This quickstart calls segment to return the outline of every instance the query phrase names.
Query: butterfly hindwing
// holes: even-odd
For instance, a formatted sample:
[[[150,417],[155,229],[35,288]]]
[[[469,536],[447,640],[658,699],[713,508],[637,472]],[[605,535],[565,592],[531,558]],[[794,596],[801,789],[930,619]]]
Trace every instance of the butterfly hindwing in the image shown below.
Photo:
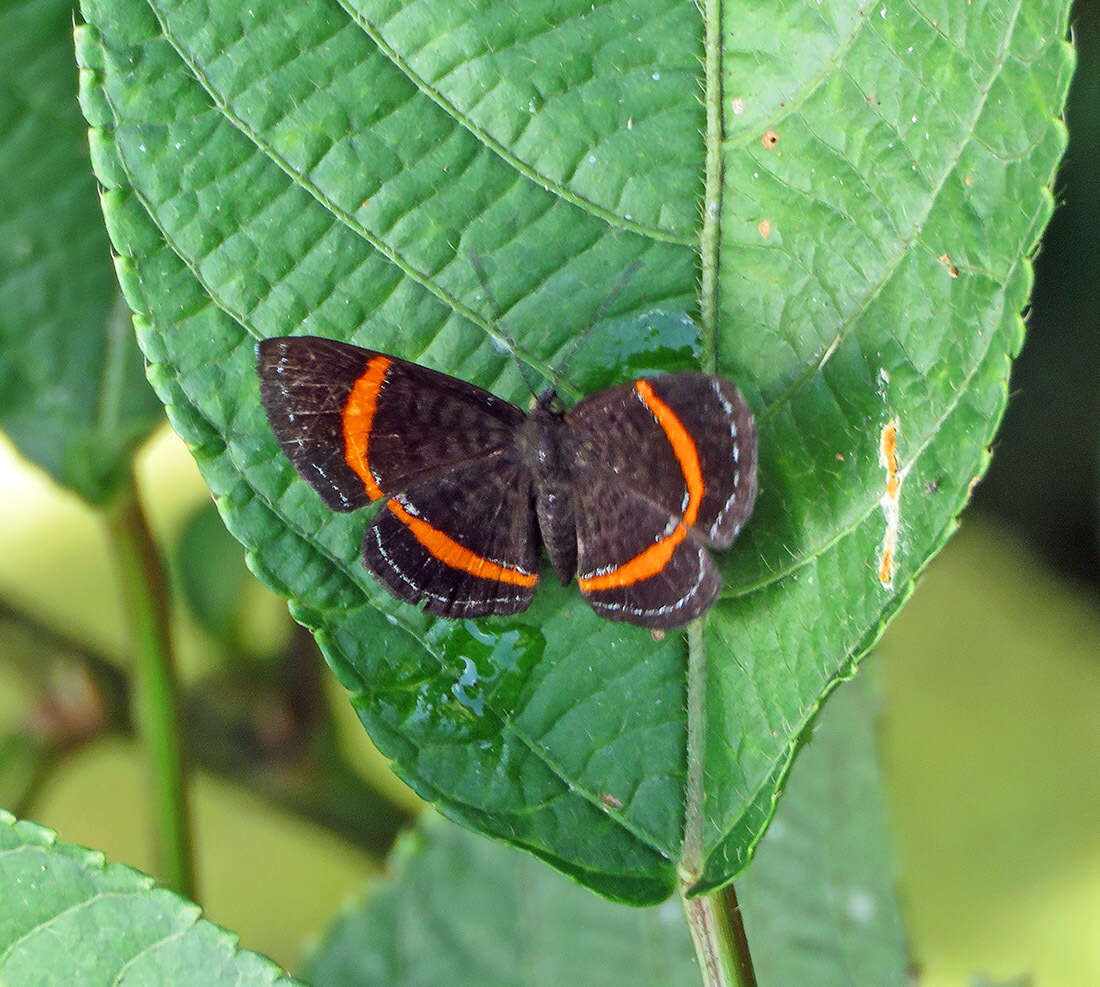
[[[498,453],[509,445],[515,430],[526,418],[520,409],[469,383],[393,357],[332,340],[313,337],[285,337],[262,340],[257,348],[262,401],[280,446],[299,472],[333,509],[348,511],[405,489],[421,480]]]
[[[689,371],[638,381],[600,392],[576,405],[565,417],[577,437],[577,455],[582,464],[600,467],[636,493],[674,515],[683,516],[695,537],[708,544],[726,548],[734,539],[751,512],[756,497],[756,433],[751,411],[736,387],[720,378]]]
[[[539,558],[530,473],[502,453],[417,484],[388,500],[367,530],[363,545],[364,563],[393,594],[409,603],[423,603],[427,612],[449,617],[468,617],[519,612],[529,606],[537,580]]]
[[[679,515],[671,514],[603,471],[585,470],[578,474],[576,488],[578,568],[578,584],[586,600],[602,616],[660,629],[682,625],[708,609],[720,587],[719,575],[708,553],[689,531]]]

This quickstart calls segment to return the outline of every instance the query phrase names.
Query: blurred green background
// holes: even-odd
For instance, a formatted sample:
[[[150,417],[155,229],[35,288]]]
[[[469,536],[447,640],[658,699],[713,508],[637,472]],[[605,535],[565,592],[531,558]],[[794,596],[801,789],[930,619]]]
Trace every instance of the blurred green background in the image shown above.
[[[1014,392],[989,473],[961,527],[869,661],[883,695],[882,746],[898,846],[898,882],[922,985],[957,985],[1030,976],[1034,984],[1067,987],[1100,983],[1100,595],[1100,171],[1100,5],[1080,3],[1074,17],[1080,62],[1067,113],[1072,142],[1055,192],[1060,203],[1039,255],[1027,343],[1014,371]],[[198,776],[195,806],[200,886],[208,917],[240,933],[243,943],[293,968],[307,935],[320,931],[335,909],[377,871],[378,857],[364,843],[343,838],[358,790],[350,779],[316,779],[318,758],[279,758],[300,730],[341,752],[391,822],[418,807],[369,745],[321,659],[291,626],[284,605],[246,574],[239,549],[214,519],[208,495],[187,453],[170,432],[162,429],[140,458],[141,481],[157,535],[171,557],[185,677],[233,711],[242,706],[234,685],[262,667],[274,683],[269,696],[249,696],[246,720],[234,726],[253,747],[251,760]],[[78,653],[120,663],[126,649],[100,515],[22,461],[5,440],[0,446],[0,654],[0,736],[21,731],[44,742],[64,737],[63,762],[0,748],[0,802],[58,830],[67,840],[103,849],[109,857],[148,870],[152,865],[142,765],[128,739],[97,736],[111,715],[68,659]],[[280,703],[287,675],[299,674],[317,694],[313,716],[338,724],[333,734]],[[293,812],[293,798],[317,784],[338,790],[326,819]],[[50,669],[32,671],[44,627],[53,633]],[[273,781],[238,785],[227,779],[254,771],[274,772]]]

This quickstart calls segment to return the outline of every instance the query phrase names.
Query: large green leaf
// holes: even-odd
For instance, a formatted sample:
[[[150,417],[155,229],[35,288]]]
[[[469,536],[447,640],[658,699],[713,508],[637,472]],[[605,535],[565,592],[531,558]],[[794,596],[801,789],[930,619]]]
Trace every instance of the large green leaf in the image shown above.
[[[0,4],[0,172],[7,177],[0,187],[0,424],[22,453],[90,502],[104,501],[127,469],[133,449],[163,418],[158,401],[144,378],[141,357],[129,328],[129,313],[119,295],[88,157],[87,134],[76,100],[76,73],[72,66],[72,4],[66,0],[7,0]]]
[[[527,848],[607,895],[637,902],[659,900],[673,887],[683,844],[697,891],[724,883],[744,866],[768,822],[801,733],[826,693],[869,646],[955,523],[1005,404],[1009,358],[1020,345],[1032,250],[1052,208],[1049,184],[1066,139],[1059,115],[1073,59],[1064,39],[1066,6],[1032,1],[863,9],[852,3],[785,10],[728,4],[710,17],[710,122],[698,99],[705,27],[694,5],[660,0],[513,5],[425,0],[402,8],[372,4],[86,0],[77,43],[94,158],[121,277],[156,386],[259,575],[292,599],[295,617],[312,627],[375,740],[413,787],[454,819]],[[569,374],[580,392],[716,352],[720,369],[742,385],[760,415],[760,506],[741,543],[720,559],[726,587],[696,646],[690,691],[685,639],[599,621],[571,588],[543,587],[532,609],[514,620],[439,622],[388,598],[359,565],[358,546],[368,515],[333,516],[280,455],[259,406],[252,345],[262,337],[304,331],[355,341],[435,366],[522,402],[521,375],[493,338],[495,318],[530,365],[547,375],[633,261],[641,268],[605,311]],[[882,438],[896,430],[900,501],[887,504]],[[718,330],[696,333],[691,316],[706,322],[714,300]],[[710,175],[703,230],[692,209]],[[492,291],[482,291],[471,253],[480,256]],[[694,302],[700,269],[707,289],[701,310]]]
[[[430,818],[394,852],[389,876],[372,889],[366,900],[339,916],[305,966],[305,976],[317,987],[364,987],[371,984],[532,986],[574,983],[592,987],[687,985],[699,979],[683,910],[672,901],[649,909],[625,909],[605,902],[525,856]],[[874,703],[868,689],[857,683],[842,689],[830,704],[792,775],[775,821],[738,890],[758,979],[764,985],[901,987],[911,982],[905,942],[894,893],[888,829],[873,736]]]
[[[912,983],[908,946],[895,891],[896,870],[876,742],[877,703],[865,675],[839,689],[826,706],[810,740],[797,760],[774,820],[737,887],[752,955],[762,984],[790,985],[903,987]]]
[[[296,983],[265,957],[238,948],[236,937],[200,917],[200,908],[168,891],[156,888],[152,879],[121,864],[104,865],[103,854],[57,841],[53,833],[29,822],[19,822],[0,809],[0,983],[33,984],[234,985],[291,985]]]
[[[527,856],[431,816],[401,840],[390,858],[388,878],[371,889],[367,897],[337,917],[305,965],[303,976],[316,987],[364,987],[389,984],[411,987],[477,985],[481,987],[538,987],[571,983],[594,987],[686,985],[699,980],[683,911],[674,899],[649,909],[626,908],[601,899]]]

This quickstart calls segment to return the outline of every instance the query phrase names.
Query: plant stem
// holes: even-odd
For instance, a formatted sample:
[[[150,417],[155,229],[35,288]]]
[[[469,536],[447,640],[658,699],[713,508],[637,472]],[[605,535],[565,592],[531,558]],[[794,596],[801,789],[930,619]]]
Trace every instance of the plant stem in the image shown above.
[[[685,823],[680,868],[682,882],[687,888],[702,875],[704,851],[703,844],[704,817],[703,813],[704,787],[706,663],[706,652],[702,619],[691,622],[688,627],[687,698],[687,774],[685,788]]]
[[[704,59],[705,85],[704,100],[706,115],[705,146],[705,179],[702,224],[700,235],[700,278],[699,297],[701,330],[701,366],[706,373],[716,373],[718,368],[717,340],[718,336],[718,307],[720,234],[723,182],[722,142],[724,133],[722,104],[721,55],[721,0],[697,0],[704,20]]]
[[[154,817],[157,872],[164,885],[193,901],[196,895],[192,856],[187,773],[182,749],[177,685],[173,660],[169,606],[163,566],[141,505],[133,473],[116,503],[107,510],[107,523],[135,665],[135,719],[148,757]]]
[[[704,987],[756,987],[757,983],[739,907],[733,885],[729,885],[717,892],[689,899],[683,896],[685,888],[681,889],[682,899],[698,961]]]
[[[688,627],[687,722],[687,774],[685,804],[685,830],[679,869],[681,898],[687,918],[704,987],[756,987],[756,980],[748,944],[733,884],[716,892],[691,898],[687,896],[704,871],[704,847],[705,753],[707,661],[704,619],[691,622]]]

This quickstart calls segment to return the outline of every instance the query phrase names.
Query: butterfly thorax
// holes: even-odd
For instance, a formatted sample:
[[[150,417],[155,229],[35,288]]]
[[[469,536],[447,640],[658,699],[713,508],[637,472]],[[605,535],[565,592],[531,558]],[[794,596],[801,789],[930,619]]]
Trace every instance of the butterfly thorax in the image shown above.
[[[526,422],[517,435],[517,453],[532,475],[534,499],[541,538],[554,569],[563,585],[571,580],[576,570],[577,556],[576,526],[574,508],[572,467],[575,457],[572,447],[571,434],[565,422],[562,405],[552,390],[539,397]]]

